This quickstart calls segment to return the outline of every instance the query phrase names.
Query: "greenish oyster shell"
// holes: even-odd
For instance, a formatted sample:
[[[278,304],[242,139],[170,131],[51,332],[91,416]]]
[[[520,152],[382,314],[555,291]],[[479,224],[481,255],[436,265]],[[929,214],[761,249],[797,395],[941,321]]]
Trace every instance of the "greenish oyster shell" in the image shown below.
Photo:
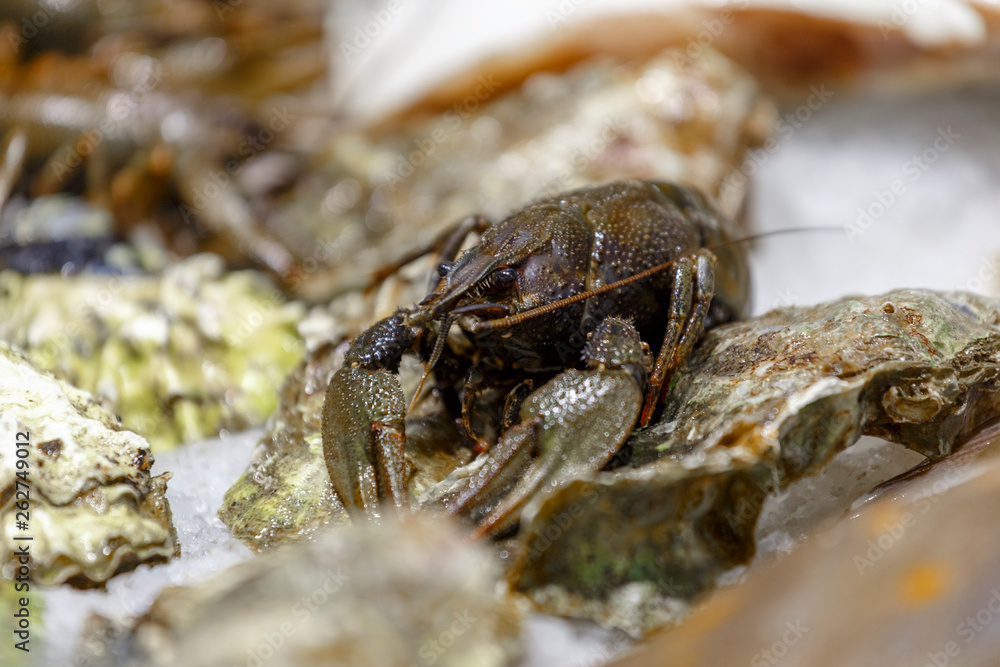
[[[322,450],[321,429],[321,412],[327,384],[335,371],[343,362],[344,346],[324,345],[310,354],[289,376],[282,387],[280,407],[271,417],[253,455],[249,468],[227,492],[218,515],[233,535],[254,550],[261,551],[287,539],[294,540],[306,537],[327,523],[348,524],[343,506],[331,486]]]
[[[0,272],[0,338],[23,349],[32,363],[95,395],[122,418],[125,426],[144,435],[158,452],[178,444],[217,435],[221,429],[240,430],[263,423],[277,404],[277,388],[305,350],[294,327],[305,311],[300,303],[291,303],[262,275],[252,271],[225,273],[222,260],[214,255],[197,255],[176,264],[157,276],[119,276],[84,274],[68,277],[49,275],[24,276],[11,271]]]
[[[149,472],[153,459],[148,442],[137,434],[122,429],[115,416],[99,405],[89,394],[34,368],[20,353],[0,341],[0,497],[1,543],[0,564],[4,578],[18,577],[17,550],[27,544],[31,552],[30,580],[44,585],[66,583],[79,587],[100,586],[114,575],[134,569],[138,564],[163,562],[180,552],[165,494],[169,473],[152,478]],[[15,503],[23,502],[25,490],[28,494],[27,527],[21,530],[16,522],[25,518]],[[27,450],[27,458],[18,458],[18,450]],[[15,443],[28,441],[28,448],[18,448]],[[17,462],[27,460],[27,468]]]
[[[513,589],[529,595],[544,611],[590,618],[640,635],[685,613],[688,602],[753,557],[754,528],[766,495],[816,471],[863,434],[878,435],[934,459],[948,455],[954,442],[1000,414],[1000,301],[968,294],[899,290],[881,296],[850,298],[809,308],[791,308],[712,330],[672,381],[663,415],[652,428],[634,433],[626,445],[633,453],[629,467],[584,475],[552,493],[535,499],[522,512],[520,556],[508,576]]]
[[[83,640],[84,664],[165,667],[175,665],[189,667],[264,663],[270,667],[353,666],[433,664],[443,667],[499,667],[515,664],[521,652],[520,632],[523,613],[509,600],[496,593],[501,567],[487,546],[470,542],[459,527],[439,516],[418,513],[401,522],[390,521],[322,531],[295,549],[276,550],[236,566],[194,588],[168,588],[131,629],[117,634],[109,624]]]

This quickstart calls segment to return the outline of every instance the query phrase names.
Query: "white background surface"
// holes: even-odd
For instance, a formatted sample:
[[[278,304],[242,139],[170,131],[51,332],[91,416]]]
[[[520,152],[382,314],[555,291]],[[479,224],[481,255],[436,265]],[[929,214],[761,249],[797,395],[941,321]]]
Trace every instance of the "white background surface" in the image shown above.
[[[885,201],[893,180],[901,180],[906,188],[864,232],[848,241],[848,233],[801,234],[762,240],[752,252],[756,314],[787,303],[809,304],[853,293],[874,294],[898,287],[923,287],[943,290],[962,289],[996,295],[1000,281],[1000,98],[1000,93],[949,93],[915,99],[880,100],[869,98],[831,101],[780,146],[757,173],[752,195],[751,220],[756,230],[804,226],[851,226],[859,222],[859,208],[878,212],[879,193]],[[953,145],[913,181],[913,157],[931,149],[941,127],[958,135]]]
[[[701,0],[506,0],[502,2],[473,2],[469,0],[399,0],[397,5],[384,0],[337,2],[326,23],[338,103],[344,112],[366,119],[413,100],[435,82],[445,81],[489,54],[512,52],[558,38],[563,30],[577,22],[613,20],[618,14],[662,12],[671,13],[690,5],[777,8],[834,18],[897,26],[915,43],[931,48],[945,44],[977,45],[986,37],[986,27],[972,5],[1000,5],[1000,0]]]

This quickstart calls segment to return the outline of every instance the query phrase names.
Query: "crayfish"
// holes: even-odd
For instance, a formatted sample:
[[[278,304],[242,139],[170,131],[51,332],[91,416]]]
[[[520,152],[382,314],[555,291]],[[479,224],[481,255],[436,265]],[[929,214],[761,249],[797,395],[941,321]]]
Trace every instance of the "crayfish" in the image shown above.
[[[731,224],[702,194],[687,186],[651,181],[624,181],[575,191],[533,203],[493,225],[480,216],[461,221],[433,244],[404,258],[401,264],[437,249],[440,261],[427,298],[374,324],[353,342],[327,390],[323,411],[323,451],[334,488],[347,508],[378,518],[382,500],[400,509],[410,507],[409,470],[404,454],[406,402],[396,375],[404,353],[416,353],[425,364],[424,379],[433,372],[438,389],[463,395],[452,403],[467,435],[481,452],[464,484],[439,499],[449,511],[470,516],[482,534],[494,534],[513,524],[525,502],[544,487],[551,488],[581,470],[598,470],[609,462],[635,427],[648,425],[673,374],[682,364],[705,329],[741,316],[747,305],[748,279],[745,259],[732,242]],[[485,441],[472,425],[477,400],[501,386],[500,436],[495,444]],[[447,333],[457,323],[469,345],[452,350]],[[476,231],[480,241],[458,255],[463,242]]]

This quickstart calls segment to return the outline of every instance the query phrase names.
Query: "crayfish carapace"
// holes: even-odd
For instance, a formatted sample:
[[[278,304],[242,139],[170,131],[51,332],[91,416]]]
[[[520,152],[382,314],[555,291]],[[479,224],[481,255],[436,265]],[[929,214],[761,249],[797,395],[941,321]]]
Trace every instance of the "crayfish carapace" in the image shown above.
[[[443,500],[447,509],[472,516],[483,533],[494,533],[513,523],[525,501],[544,486],[550,488],[581,468],[600,469],[611,459],[637,424],[649,423],[672,373],[681,366],[704,329],[730,320],[745,312],[749,285],[745,259],[732,240],[731,224],[698,192],[686,186],[650,181],[624,181],[575,191],[533,203],[492,225],[477,216],[462,222],[435,244],[440,257],[435,285],[424,300],[374,324],[354,341],[328,388],[323,411],[323,447],[331,481],[346,507],[377,517],[383,499],[400,508],[409,507],[408,468],[404,455],[406,403],[396,375],[403,353],[418,353],[428,373],[438,374],[441,357],[461,356],[467,363],[440,365],[468,370],[464,382],[438,377],[438,388],[460,384],[462,424],[482,452],[477,473]],[[470,427],[470,416],[484,386],[496,375],[511,388],[495,411],[504,427],[496,444],[486,443]],[[461,352],[450,349],[446,336],[456,323],[470,343]],[[455,258],[463,241],[475,231],[481,240]],[[655,364],[651,363],[648,344],[655,346]]]

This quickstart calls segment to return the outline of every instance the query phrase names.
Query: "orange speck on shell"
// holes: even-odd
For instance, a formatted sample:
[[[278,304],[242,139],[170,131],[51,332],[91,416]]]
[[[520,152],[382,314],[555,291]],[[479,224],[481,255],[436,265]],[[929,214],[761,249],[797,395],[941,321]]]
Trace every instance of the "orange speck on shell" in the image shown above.
[[[902,601],[909,606],[922,606],[930,603],[948,593],[952,587],[953,577],[950,564],[944,561],[931,561],[913,565],[902,574],[899,584],[899,593]]]

